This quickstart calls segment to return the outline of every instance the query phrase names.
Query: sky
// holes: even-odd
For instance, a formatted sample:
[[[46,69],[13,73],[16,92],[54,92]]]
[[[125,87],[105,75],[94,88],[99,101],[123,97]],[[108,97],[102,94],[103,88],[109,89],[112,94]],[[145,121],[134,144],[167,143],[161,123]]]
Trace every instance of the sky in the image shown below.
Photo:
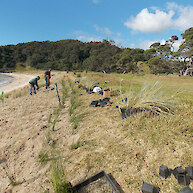
[[[179,39],[175,44],[175,49],[177,50],[182,41],[181,34],[185,32],[188,28],[193,27],[193,0],[177,0],[173,1],[161,0],[0,0],[0,46],[7,45],[15,45],[19,43],[23,43],[35,41],[56,41],[70,39],[79,40],[83,42],[113,40],[117,46],[124,48],[135,48],[148,49],[151,44],[155,42],[161,42],[162,44],[172,36],[175,35],[179,37]]]

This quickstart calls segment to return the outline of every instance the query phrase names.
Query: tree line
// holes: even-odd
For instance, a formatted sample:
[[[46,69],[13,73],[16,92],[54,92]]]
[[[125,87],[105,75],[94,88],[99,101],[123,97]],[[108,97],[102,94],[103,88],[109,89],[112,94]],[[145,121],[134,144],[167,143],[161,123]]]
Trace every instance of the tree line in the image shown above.
[[[149,49],[145,50],[142,49],[120,48],[113,43],[115,42],[111,40],[109,41],[105,40],[98,42],[92,42],[84,43],[80,41],[71,39],[56,41],[57,42],[47,41],[39,42],[37,41],[12,45],[0,46],[0,72],[6,71],[15,70],[18,66],[22,68],[29,66],[38,69],[46,69],[51,68],[56,70],[77,71],[92,71],[119,72],[117,73],[130,72],[134,73],[143,72],[148,72],[156,74],[161,73],[177,73],[181,70],[186,69],[188,64],[187,60],[191,59],[193,55],[193,28],[188,28],[182,35],[183,41],[178,51],[174,52],[173,44],[178,40],[178,36],[173,36],[166,41],[164,45],[162,45],[158,42],[151,45]]]

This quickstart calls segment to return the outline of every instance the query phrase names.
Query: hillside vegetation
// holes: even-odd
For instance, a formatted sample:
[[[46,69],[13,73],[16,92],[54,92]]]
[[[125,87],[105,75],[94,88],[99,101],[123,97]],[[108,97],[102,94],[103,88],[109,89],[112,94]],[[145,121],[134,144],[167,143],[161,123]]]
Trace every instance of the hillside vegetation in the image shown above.
[[[120,73],[125,72],[139,73],[168,74],[183,72],[188,68],[193,54],[192,50],[193,40],[193,28],[188,28],[182,35],[183,41],[178,51],[174,51],[174,43],[178,40],[178,36],[173,36],[166,41],[164,45],[157,42],[152,44],[149,49],[145,50],[136,48],[135,49],[127,48],[121,48],[116,46],[113,40],[108,41],[104,40],[101,42],[90,42],[86,43],[76,40],[62,40],[54,42],[48,41],[41,42],[33,41],[35,42],[22,43],[15,45],[0,46],[0,71],[10,71],[28,69],[32,68],[39,69],[44,69],[51,68],[57,70],[76,71],[76,70],[80,71],[111,72],[116,72]]]
[[[59,192],[66,187],[68,182],[74,185],[103,170],[114,177],[125,193],[136,193],[141,191],[143,181],[159,187],[161,193],[176,193],[185,187],[179,185],[173,175],[166,179],[159,176],[159,167],[163,164],[172,169],[178,166],[186,167],[192,166],[193,160],[193,131],[192,127],[193,123],[192,115],[193,109],[193,90],[191,77],[179,77],[175,75],[138,75],[113,73],[109,74],[90,72],[77,73],[58,71],[53,71],[51,82],[51,88],[47,91],[44,86],[44,80],[40,80],[40,88],[36,95],[30,96],[27,87],[5,95],[4,104],[1,104],[0,120],[1,140],[0,151],[1,155],[0,192],[10,191],[14,192]],[[90,94],[81,88],[91,88],[95,83],[104,89],[112,89],[110,99],[112,103],[103,107],[92,107],[88,105],[94,100],[105,98],[97,93]],[[143,101],[159,104],[160,114],[153,114],[150,110],[132,114],[123,120],[119,108],[152,108]],[[56,81],[62,105],[59,105],[57,93],[53,86]],[[163,106],[168,108],[168,111],[164,111]],[[150,98],[148,93],[155,94]],[[79,86],[74,83],[79,80]],[[192,182],[189,188],[193,188]]]

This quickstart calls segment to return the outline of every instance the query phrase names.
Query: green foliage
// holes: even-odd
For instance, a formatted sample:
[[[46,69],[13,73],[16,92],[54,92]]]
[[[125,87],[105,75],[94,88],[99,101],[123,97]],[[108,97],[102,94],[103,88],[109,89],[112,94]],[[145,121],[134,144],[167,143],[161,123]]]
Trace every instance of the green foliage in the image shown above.
[[[52,187],[55,193],[73,193],[73,190],[70,184],[66,182],[65,177],[65,172],[64,167],[61,161],[61,160],[56,161],[55,159],[53,162],[52,160],[52,172],[51,179]]]
[[[178,53],[178,57],[191,58],[193,57],[193,48],[192,50],[193,44],[193,27],[192,27],[188,29],[183,33],[182,32],[182,37],[184,40],[182,44],[181,43],[180,48],[177,53]]]
[[[155,56],[159,57],[161,61],[157,67],[154,65],[150,65],[151,71],[154,73],[174,73],[180,69],[172,64],[172,67],[167,63],[170,58],[170,65],[174,57],[176,61],[180,58],[191,58],[193,55],[193,28],[189,28],[181,35],[185,41],[182,43],[178,52],[174,53],[173,43],[179,38],[177,36],[173,36],[162,45],[158,42],[153,43],[148,50],[139,49],[121,48],[116,46],[113,40],[108,41],[104,40],[100,42],[92,42],[86,43],[76,40],[67,39],[54,42],[48,41],[39,42],[37,41],[14,45],[0,46],[0,71],[12,71],[15,69],[27,68],[27,63],[31,68],[40,69],[46,69],[51,68],[56,70],[77,71],[92,71],[121,72],[130,72],[135,73],[139,71],[137,64],[139,61],[152,63],[152,61]]]
[[[10,183],[13,187],[18,185],[19,183],[15,180],[14,176],[8,176],[8,177],[10,181]]]
[[[154,74],[165,73],[169,71],[169,66],[163,62],[163,60],[158,57],[155,57],[151,58],[149,61],[148,59],[148,63],[152,73]]]
[[[62,105],[64,105],[65,100],[67,96],[68,90],[65,83],[65,81],[63,78],[62,83]]]
[[[77,74],[77,77],[80,78],[81,76],[81,74]]]
[[[78,125],[78,124],[87,113],[82,113],[78,115],[73,115],[70,121],[73,123],[74,123],[73,130],[77,129]]]
[[[69,111],[70,117],[72,115],[77,107],[81,105],[80,104],[77,100],[77,97],[76,90],[75,90],[72,88],[70,101],[71,105]]]
[[[47,161],[48,157],[48,156],[47,152],[40,152],[39,157],[39,162],[41,163],[45,163]]]
[[[79,141],[75,144],[71,145],[71,150],[73,150],[77,149],[82,146],[83,146],[83,143]]]
[[[48,119],[48,123],[51,123],[52,114],[50,112]]]

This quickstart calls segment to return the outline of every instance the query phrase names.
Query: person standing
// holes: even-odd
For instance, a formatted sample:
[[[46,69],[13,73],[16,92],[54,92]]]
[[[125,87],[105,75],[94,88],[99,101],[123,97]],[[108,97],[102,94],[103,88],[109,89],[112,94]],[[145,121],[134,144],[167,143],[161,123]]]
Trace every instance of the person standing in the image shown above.
[[[34,90],[34,94],[36,94],[36,90],[35,85],[37,87],[37,91],[39,89],[38,82],[39,79],[40,81],[40,77],[38,75],[37,77],[29,81],[28,86],[29,84],[30,91],[30,95],[32,95],[32,90]]]
[[[51,69],[50,69],[46,71],[44,75],[44,76],[46,83],[46,89],[49,88],[50,84],[51,74]]]

